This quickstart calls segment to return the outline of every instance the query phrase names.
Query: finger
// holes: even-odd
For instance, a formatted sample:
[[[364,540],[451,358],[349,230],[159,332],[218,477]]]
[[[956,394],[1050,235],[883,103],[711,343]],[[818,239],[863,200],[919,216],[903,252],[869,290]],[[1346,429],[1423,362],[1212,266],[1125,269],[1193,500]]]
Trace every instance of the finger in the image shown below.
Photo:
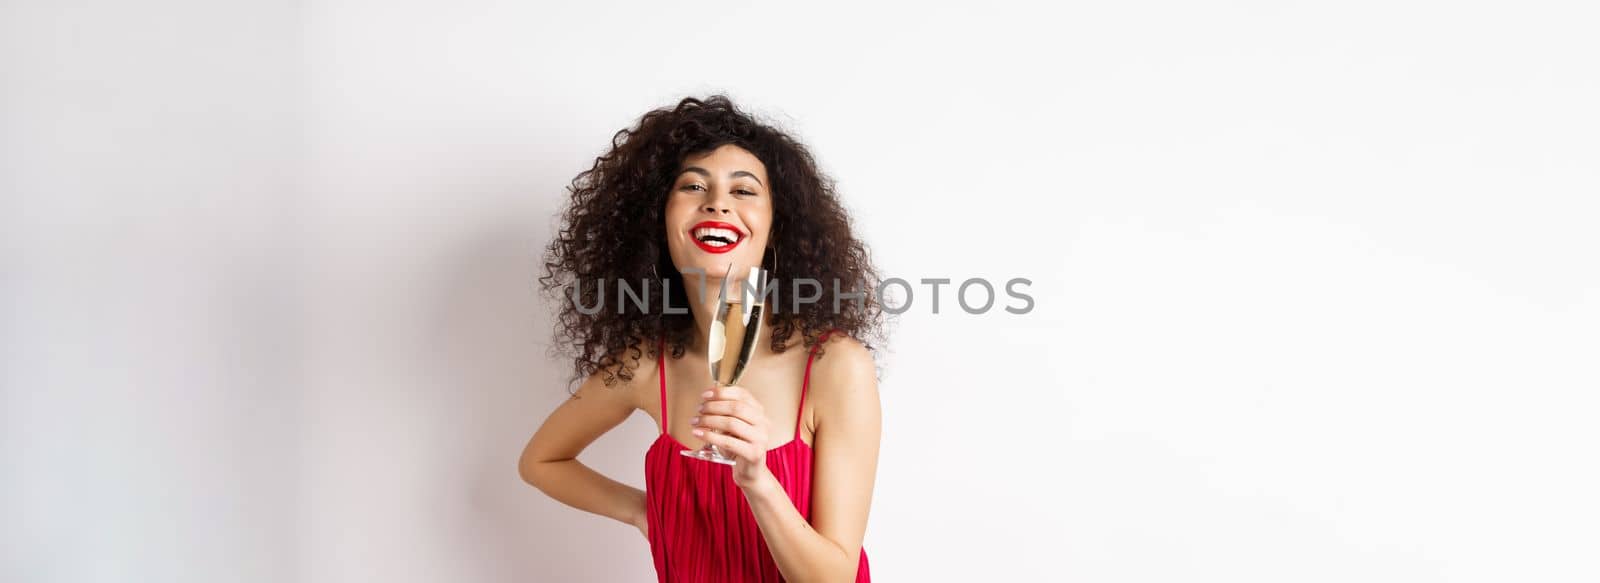
[[[701,395],[707,400],[753,400],[753,396],[748,391],[742,387],[734,385],[720,387],[711,389]]]
[[[749,442],[732,435],[718,433],[697,429],[693,433],[710,444],[715,445],[730,456],[737,458],[742,458],[748,461],[752,461],[756,459],[753,454],[754,448]]]
[[[748,391],[740,387],[731,387],[708,391],[701,395],[706,398],[701,404],[718,403],[744,403],[750,410],[751,414],[758,414],[764,411],[762,404]]]
[[[757,425],[765,422],[765,416],[758,408],[745,401],[710,401],[701,405],[699,413],[705,415],[724,415],[738,418],[753,425]]]
[[[695,428],[710,429],[731,434],[753,444],[764,444],[766,440],[766,432],[758,427],[738,418],[719,415],[709,415],[690,419]]]

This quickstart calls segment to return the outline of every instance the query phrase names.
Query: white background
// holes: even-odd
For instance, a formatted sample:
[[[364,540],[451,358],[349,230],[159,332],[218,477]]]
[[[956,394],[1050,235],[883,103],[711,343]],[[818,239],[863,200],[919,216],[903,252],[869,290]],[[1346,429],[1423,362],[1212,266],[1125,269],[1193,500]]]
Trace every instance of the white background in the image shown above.
[[[882,355],[885,436],[866,546],[879,581],[1594,581],[1600,578],[1600,424],[1600,262],[1600,164],[1600,38],[1584,2],[1094,3],[1048,9],[996,3],[896,7],[695,3],[273,2],[6,2],[0,20],[4,57],[3,178],[3,492],[0,580],[23,582],[158,581],[653,581],[646,542],[630,527],[566,508],[519,481],[514,465],[525,439],[565,394],[566,363],[547,357],[551,313],[532,287],[566,184],[644,111],[721,90],[809,143],[839,187],[882,269],[899,278],[1030,277],[1037,309],[1026,315],[961,313],[947,288],[936,316],[922,287]],[[639,414],[584,453],[583,461],[638,487],[653,424]]]

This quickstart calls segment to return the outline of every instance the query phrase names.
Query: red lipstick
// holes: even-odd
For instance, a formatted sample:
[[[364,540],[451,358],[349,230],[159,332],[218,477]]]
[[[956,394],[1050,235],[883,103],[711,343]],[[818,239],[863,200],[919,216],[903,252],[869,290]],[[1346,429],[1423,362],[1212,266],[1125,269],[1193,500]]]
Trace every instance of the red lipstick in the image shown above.
[[[715,254],[725,253],[734,249],[746,237],[746,233],[737,227],[727,223],[718,221],[703,221],[693,226],[689,231],[691,240],[704,251]],[[696,234],[702,229],[708,229],[725,230],[730,233],[714,233],[708,235],[726,240],[731,232],[732,240],[720,245],[709,241]]]

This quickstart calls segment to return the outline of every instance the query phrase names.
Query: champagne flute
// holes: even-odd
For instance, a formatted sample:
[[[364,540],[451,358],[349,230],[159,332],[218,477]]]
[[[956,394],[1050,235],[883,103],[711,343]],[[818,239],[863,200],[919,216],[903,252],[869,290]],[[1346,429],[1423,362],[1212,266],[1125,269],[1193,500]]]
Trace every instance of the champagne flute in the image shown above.
[[[718,388],[738,383],[752,356],[764,321],[764,300],[767,290],[768,272],[759,266],[750,268],[745,276],[739,279],[742,285],[730,298],[728,291],[728,282],[734,279],[734,270],[731,264],[720,288],[716,311],[709,327],[707,348],[708,364],[714,386]],[[682,455],[728,465],[736,461],[712,444],[707,444],[699,450],[679,450]]]

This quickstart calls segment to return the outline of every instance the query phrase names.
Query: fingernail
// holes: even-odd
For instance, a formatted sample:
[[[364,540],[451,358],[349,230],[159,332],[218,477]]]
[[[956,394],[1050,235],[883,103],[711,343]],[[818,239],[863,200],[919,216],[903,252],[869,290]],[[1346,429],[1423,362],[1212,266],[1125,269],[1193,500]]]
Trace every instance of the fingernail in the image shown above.
[[[691,418],[690,421],[692,425],[696,425],[700,422],[700,417],[696,416]]]
[[[701,436],[703,435],[703,431],[698,429],[692,430],[692,434],[696,436]]]
[[[701,396],[704,398],[709,398],[713,396],[714,395],[714,391],[710,390],[706,390],[708,391],[703,392]]]
[[[705,408],[705,404],[702,404],[698,406],[697,412],[703,412]]]

